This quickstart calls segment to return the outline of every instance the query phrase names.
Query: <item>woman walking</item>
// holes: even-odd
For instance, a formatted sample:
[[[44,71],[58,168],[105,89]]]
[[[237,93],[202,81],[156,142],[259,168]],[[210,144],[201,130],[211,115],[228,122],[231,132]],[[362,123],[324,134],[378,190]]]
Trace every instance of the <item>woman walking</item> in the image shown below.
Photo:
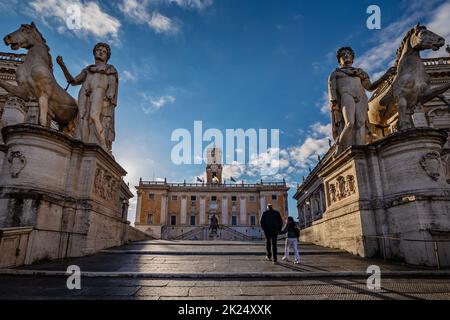
[[[294,250],[295,258],[294,264],[299,264],[300,258],[298,248],[298,239],[300,235],[300,231],[297,226],[293,218],[294,217],[289,217],[286,226],[282,231],[281,234],[283,234],[287,233],[287,236],[285,244],[285,250],[284,257],[281,259],[284,261],[289,262],[289,255],[290,247],[292,246]]]

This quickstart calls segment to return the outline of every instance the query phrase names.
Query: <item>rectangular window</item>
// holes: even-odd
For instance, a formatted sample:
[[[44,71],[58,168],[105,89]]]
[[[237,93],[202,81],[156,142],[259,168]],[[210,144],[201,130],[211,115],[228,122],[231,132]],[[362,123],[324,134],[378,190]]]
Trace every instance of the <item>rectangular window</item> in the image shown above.
[[[148,214],[147,219],[147,224],[151,225],[152,223],[153,225],[153,214]]]
[[[171,225],[174,226],[176,225],[177,221],[176,222],[177,218],[176,215],[172,215],[170,221]]]
[[[215,196],[211,196],[211,201],[216,202],[217,201],[217,197]]]
[[[277,195],[272,195],[272,201],[276,201],[277,199]]]
[[[255,215],[251,215],[250,218],[250,225],[252,226],[256,226],[256,217]]]
[[[195,226],[196,224],[196,219],[195,215],[191,215],[193,216],[190,216],[190,224],[191,226]]]
[[[232,225],[235,226],[237,225],[237,216],[232,216]]]
[[[256,197],[254,196],[249,196],[249,201],[251,202],[255,202],[256,201]]]
[[[234,203],[235,202],[237,201],[237,196],[232,196],[231,199]]]
[[[196,196],[191,196],[191,201],[196,201]]]
[[[155,194],[151,193],[149,193],[148,198],[149,196],[149,200],[154,200],[155,196]]]
[[[178,200],[178,196],[176,195],[172,195],[171,199],[173,200],[171,201],[177,201]]]

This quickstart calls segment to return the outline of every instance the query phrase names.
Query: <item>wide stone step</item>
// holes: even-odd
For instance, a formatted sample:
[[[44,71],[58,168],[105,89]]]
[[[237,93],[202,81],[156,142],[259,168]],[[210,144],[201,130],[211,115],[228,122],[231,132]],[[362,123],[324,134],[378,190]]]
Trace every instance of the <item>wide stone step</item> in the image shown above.
[[[108,249],[106,250],[101,250],[100,253],[117,254],[127,254],[150,255],[177,255],[181,256],[185,255],[196,256],[203,256],[207,255],[214,256],[249,256],[247,255],[256,256],[265,256],[267,252],[259,251],[248,251],[244,252],[240,251],[168,251],[146,250],[122,250]],[[329,251],[325,250],[308,250],[306,251],[301,251],[301,255],[306,255],[345,254],[345,251],[333,250]],[[291,251],[291,256],[295,252]],[[278,255],[282,255],[280,252]]]
[[[179,273],[151,272],[95,272],[90,271],[81,273],[81,277],[92,278],[128,278],[159,279],[203,279],[207,280],[222,279],[298,279],[307,279],[330,278],[334,279],[341,278],[361,278],[366,279],[369,275],[365,272],[360,271],[324,272],[236,272],[232,273],[226,272]],[[382,273],[384,277],[395,278],[408,278],[413,277],[436,278],[450,278],[450,271],[422,271],[416,270],[414,271],[390,271]],[[44,270],[6,269],[0,269],[0,276],[28,276],[67,277],[66,271]]]

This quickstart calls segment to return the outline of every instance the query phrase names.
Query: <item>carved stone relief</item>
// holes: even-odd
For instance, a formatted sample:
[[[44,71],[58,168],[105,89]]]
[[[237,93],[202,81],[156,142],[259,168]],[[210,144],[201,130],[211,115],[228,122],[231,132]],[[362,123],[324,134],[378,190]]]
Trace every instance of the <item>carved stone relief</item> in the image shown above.
[[[356,186],[355,179],[353,175],[349,175],[345,176],[340,176],[334,181],[329,184],[329,194],[331,203],[337,202],[352,195],[356,193]]]
[[[10,170],[11,176],[13,179],[18,178],[21,172],[25,167],[27,162],[26,160],[26,156],[22,155],[20,151],[12,151],[9,156],[8,158],[8,162],[10,166]]]
[[[96,170],[94,184],[94,193],[99,196],[103,199],[107,201],[113,201],[117,199],[119,188],[119,181],[112,176],[107,170],[97,166]]]
[[[446,175],[446,181],[449,185],[450,183],[450,153],[448,153],[441,156],[443,157],[441,157],[444,167],[444,171]]]
[[[337,194],[336,187],[332,182],[329,186],[330,190],[331,200],[331,202],[336,202],[337,200]]]
[[[434,151],[434,152],[427,153],[422,159],[420,163],[422,167],[425,171],[429,177],[436,181],[438,181],[441,174],[442,168],[442,163],[440,154],[438,152]]]

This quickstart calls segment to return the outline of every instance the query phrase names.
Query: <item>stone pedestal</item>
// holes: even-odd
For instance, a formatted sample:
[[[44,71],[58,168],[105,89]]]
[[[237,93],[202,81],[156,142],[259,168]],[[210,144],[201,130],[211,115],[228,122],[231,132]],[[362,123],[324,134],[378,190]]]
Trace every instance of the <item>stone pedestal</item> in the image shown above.
[[[15,97],[9,97],[6,102],[4,108],[2,118],[2,122],[3,126],[8,126],[23,123],[25,119],[27,112],[25,102],[19,98]]]
[[[302,231],[302,240],[310,241],[327,246],[344,249],[355,254],[367,257],[384,256],[389,259],[398,259],[413,264],[435,266],[439,262],[441,266],[450,266],[450,242],[432,242],[436,240],[450,239],[450,184],[448,184],[442,147],[447,139],[447,134],[437,130],[425,128],[417,128],[396,133],[371,145],[351,148],[336,158],[329,157],[315,171],[314,177],[309,180],[309,186],[319,181],[323,185],[326,204],[326,209],[321,218],[313,221],[311,226]],[[306,199],[308,192],[307,185],[299,188],[298,194]]]
[[[125,170],[99,146],[82,143],[56,131],[31,124],[22,124],[6,127],[2,131],[5,143],[6,155],[0,173],[0,228],[33,227],[30,237],[30,243],[25,263],[29,264],[39,260],[82,256],[94,253],[104,248],[116,246],[123,244],[128,226],[124,209],[132,195],[123,186],[122,177],[126,175]]]

